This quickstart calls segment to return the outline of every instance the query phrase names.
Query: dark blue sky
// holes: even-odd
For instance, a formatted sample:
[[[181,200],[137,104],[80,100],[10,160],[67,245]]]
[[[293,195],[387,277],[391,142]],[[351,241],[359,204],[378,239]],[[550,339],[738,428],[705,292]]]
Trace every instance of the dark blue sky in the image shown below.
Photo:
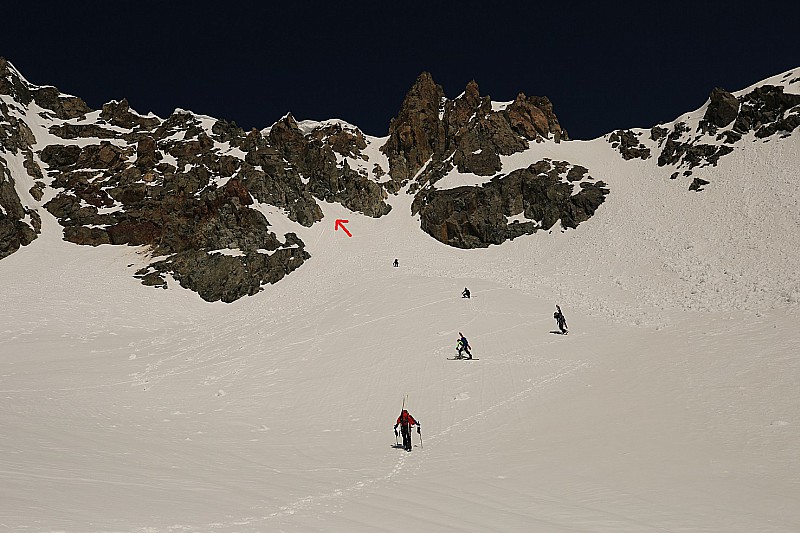
[[[618,128],[649,127],[701,106],[716,85],[734,92],[766,77],[800,66],[800,2],[758,2],[739,9],[740,2],[508,2],[287,2],[283,4],[231,2],[191,2],[143,1],[120,4],[109,2],[17,2],[4,6],[0,50],[33,84],[57,86],[62,91],[82,97],[94,109],[112,99],[128,98],[133,108],[165,117],[178,107],[233,121],[246,128],[268,126],[290,110],[299,119],[343,118],[373,135],[384,135],[404,96],[420,72],[428,70],[450,98],[457,96],[471,78],[495,100],[512,100],[518,92],[549,97],[562,125],[574,139],[593,138]]]

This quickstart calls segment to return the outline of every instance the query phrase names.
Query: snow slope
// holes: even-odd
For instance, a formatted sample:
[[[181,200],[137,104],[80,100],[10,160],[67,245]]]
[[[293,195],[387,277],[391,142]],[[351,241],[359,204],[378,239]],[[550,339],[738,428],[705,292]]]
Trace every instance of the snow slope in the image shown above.
[[[393,196],[390,215],[374,220],[326,203],[324,222],[306,229],[273,212],[269,221],[302,237],[313,259],[282,282],[232,304],[205,303],[192,291],[144,288],[130,275],[142,262],[143,250],[113,246],[81,247],[60,241],[60,227],[45,211],[41,238],[0,262],[0,529],[19,531],[800,531],[800,333],[798,329],[800,222],[798,217],[800,146],[797,134],[764,142],[745,141],[745,148],[722,158],[709,186],[699,195],[652,171],[652,162],[623,162],[604,140],[535,145],[521,157],[565,159],[609,183],[612,192],[593,218],[571,231],[537,234],[486,249],[454,250],[422,234],[405,195]],[[396,448],[392,428],[405,393],[411,413],[423,423],[412,454]],[[477,361],[450,361],[459,330],[472,342]],[[553,304],[560,303],[571,327],[569,336],[554,335]],[[332,227],[335,218],[348,218],[352,239]],[[474,298],[459,297],[466,285]]]

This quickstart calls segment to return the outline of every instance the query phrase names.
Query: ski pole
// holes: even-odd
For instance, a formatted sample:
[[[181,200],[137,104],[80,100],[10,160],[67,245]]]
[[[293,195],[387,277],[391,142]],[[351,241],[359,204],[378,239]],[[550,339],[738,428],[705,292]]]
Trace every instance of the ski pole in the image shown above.
[[[421,435],[421,428],[419,425],[417,426],[420,443],[420,448],[423,448],[423,443]]]
[[[396,446],[400,445],[399,444],[398,439],[398,433],[396,428],[395,427],[394,432],[396,439]]]

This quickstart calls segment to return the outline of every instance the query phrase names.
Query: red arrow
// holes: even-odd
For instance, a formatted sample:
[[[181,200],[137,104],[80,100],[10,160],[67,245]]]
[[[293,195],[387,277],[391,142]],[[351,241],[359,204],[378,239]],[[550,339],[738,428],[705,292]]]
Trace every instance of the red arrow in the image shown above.
[[[346,233],[348,237],[352,237],[352,235],[347,229],[344,225],[345,223],[349,223],[349,220],[341,219],[336,219],[335,224],[335,230],[337,230],[341,227],[342,230]]]

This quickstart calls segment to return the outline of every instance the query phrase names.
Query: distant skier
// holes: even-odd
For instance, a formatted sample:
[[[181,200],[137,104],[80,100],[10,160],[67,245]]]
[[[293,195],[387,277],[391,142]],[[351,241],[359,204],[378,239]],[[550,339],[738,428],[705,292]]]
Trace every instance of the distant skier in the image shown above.
[[[395,267],[399,267],[399,260],[396,258],[393,263],[394,268]]]
[[[463,358],[463,352],[467,353],[468,359],[472,359],[472,355],[470,351],[471,346],[470,346],[468,341],[464,335],[459,331],[459,338],[457,342],[456,348],[458,352],[457,358]]]
[[[420,423],[414,419],[412,415],[405,409],[403,409],[394,426],[395,433],[397,436],[397,427],[400,426],[403,440],[403,446],[406,451],[412,451],[411,434],[411,426],[416,425],[418,433],[420,433]]]
[[[557,310],[553,315],[557,322],[561,334],[568,334],[568,328],[566,320],[559,305],[556,305]]]
[[[466,286],[464,290],[462,293],[462,298],[466,298],[469,299],[470,297],[470,292]]]

